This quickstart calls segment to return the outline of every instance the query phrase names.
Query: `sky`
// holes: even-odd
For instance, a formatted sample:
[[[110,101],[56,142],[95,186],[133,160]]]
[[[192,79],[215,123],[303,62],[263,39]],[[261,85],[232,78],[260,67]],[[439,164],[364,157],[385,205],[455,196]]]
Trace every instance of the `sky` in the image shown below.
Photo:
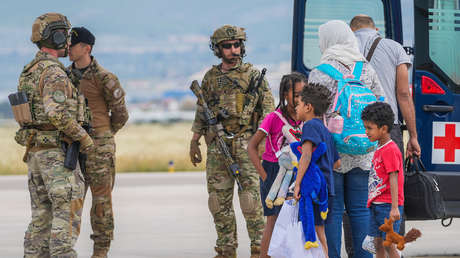
[[[152,52],[185,52],[189,50],[186,45],[199,44],[207,48],[209,36],[215,28],[225,24],[233,24],[245,27],[248,34],[248,42],[263,45],[278,43],[285,48],[290,48],[290,43],[292,15],[292,3],[288,0],[254,0],[248,1],[238,0],[229,2],[204,0],[196,1],[186,1],[180,0],[160,1],[135,0],[131,1],[109,0],[91,1],[84,0],[78,1],[13,1],[8,0],[0,2],[0,53],[6,53],[14,50],[25,51],[33,48],[29,40],[32,23],[36,17],[46,12],[60,12],[68,17],[73,26],[85,26],[96,35],[98,51],[107,52],[145,53]]]
[[[292,14],[293,2],[289,0],[250,0],[216,1],[206,0],[192,1],[180,0],[158,1],[136,0],[128,1],[114,0],[46,1],[21,1],[1,0],[0,8],[0,99],[16,88],[17,80],[23,66],[32,59],[37,49],[30,41],[31,26],[35,18],[46,12],[59,12],[67,16],[73,26],[85,26],[96,36],[96,43],[93,52],[100,64],[117,75],[123,84],[127,86],[128,96],[162,95],[150,90],[177,88],[184,90],[188,89],[187,82],[203,75],[206,70],[219,61],[209,49],[209,37],[216,28],[226,24],[231,24],[244,27],[247,33],[246,49],[247,53],[246,62],[250,62],[259,67],[269,67],[267,77],[276,90],[282,74],[290,71],[292,27]],[[149,92],[138,91],[138,85],[147,85]],[[70,64],[66,59],[60,59],[66,65]]]

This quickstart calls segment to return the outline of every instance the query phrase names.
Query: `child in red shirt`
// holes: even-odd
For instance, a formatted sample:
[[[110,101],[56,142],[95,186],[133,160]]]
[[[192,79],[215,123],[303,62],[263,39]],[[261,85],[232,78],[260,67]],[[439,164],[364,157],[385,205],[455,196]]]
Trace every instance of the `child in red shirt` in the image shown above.
[[[390,133],[394,120],[394,115],[389,104],[381,102],[376,102],[366,107],[362,112],[361,116],[366,130],[366,134],[371,141],[378,141],[378,147],[374,154],[372,161],[372,167],[369,176],[369,181],[368,186],[369,192],[367,205],[370,209],[371,214],[370,219],[370,236],[374,237],[374,241],[377,258],[385,258],[385,251],[390,258],[399,257],[399,255],[394,244],[387,248],[383,246],[383,240],[386,234],[377,228],[384,223],[384,218],[392,218],[394,221],[393,227],[395,232],[399,232],[399,228],[403,211],[404,197],[404,193],[403,189],[404,183],[404,175],[402,155],[397,145],[391,140]]]

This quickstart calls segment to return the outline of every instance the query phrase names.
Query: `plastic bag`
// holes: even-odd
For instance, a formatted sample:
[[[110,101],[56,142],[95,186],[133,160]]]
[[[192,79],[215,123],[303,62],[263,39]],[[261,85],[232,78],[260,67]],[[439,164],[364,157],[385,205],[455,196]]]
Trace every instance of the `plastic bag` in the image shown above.
[[[292,199],[284,202],[276,222],[270,243],[268,253],[272,258],[297,258],[301,257],[314,258],[321,258],[325,257],[320,241],[318,246],[320,247],[307,249],[304,248],[305,240],[302,227],[302,223],[298,220],[299,205]]]
[[[376,250],[374,242],[374,237],[367,235],[363,241],[362,244],[362,249],[366,250],[367,251],[372,254],[376,254]]]

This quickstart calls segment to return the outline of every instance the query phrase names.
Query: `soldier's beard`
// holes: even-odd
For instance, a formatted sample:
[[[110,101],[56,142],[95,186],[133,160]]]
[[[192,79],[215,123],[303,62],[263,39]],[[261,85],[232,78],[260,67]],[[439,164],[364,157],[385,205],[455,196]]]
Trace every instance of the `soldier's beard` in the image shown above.
[[[241,58],[241,55],[231,55],[230,58],[223,56],[222,58],[222,62],[227,63],[225,64],[236,65],[238,63]]]

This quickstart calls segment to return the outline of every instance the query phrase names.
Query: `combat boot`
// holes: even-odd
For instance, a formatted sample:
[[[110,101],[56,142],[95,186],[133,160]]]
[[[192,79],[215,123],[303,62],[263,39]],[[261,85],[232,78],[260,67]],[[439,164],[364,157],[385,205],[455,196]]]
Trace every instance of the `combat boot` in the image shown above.
[[[110,248],[111,241],[97,241],[97,239],[94,243],[93,250],[93,256],[92,254],[91,258],[107,258],[107,254]]]
[[[250,258],[259,258],[260,256],[260,246],[251,246],[251,254]]]
[[[91,258],[107,258],[108,248],[102,248],[94,247],[93,252],[93,256],[92,254]]]
[[[213,258],[236,258],[236,250],[234,249],[224,249],[216,247],[215,248],[216,253],[217,251],[217,255]]]
[[[64,254],[60,254],[52,257],[61,258],[77,258],[77,253],[76,255],[75,251],[72,251]]]

